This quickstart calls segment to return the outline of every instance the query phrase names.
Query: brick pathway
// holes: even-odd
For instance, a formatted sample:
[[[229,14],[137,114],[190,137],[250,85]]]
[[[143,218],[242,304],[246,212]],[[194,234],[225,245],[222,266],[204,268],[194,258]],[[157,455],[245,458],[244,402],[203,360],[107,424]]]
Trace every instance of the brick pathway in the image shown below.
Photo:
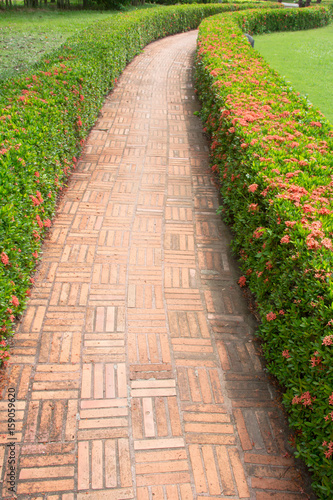
[[[309,497],[300,491],[304,482],[285,448],[286,431],[281,425],[281,413],[252,341],[253,324],[236,281],[238,272],[228,252],[229,235],[216,213],[218,194],[208,167],[208,148],[199,119],[192,114],[198,107],[191,80],[196,31],[154,42],[126,69],[113,93],[108,97],[59,208],[49,240],[45,244],[37,282],[25,314],[19,326],[8,376],[8,387],[16,389],[16,458],[18,466],[16,484],[19,499],[86,500],[192,500],[217,499],[298,500]],[[0,404],[3,440],[0,452],[2,498],[13,498],[7,483],[8,464],[7,393]]]

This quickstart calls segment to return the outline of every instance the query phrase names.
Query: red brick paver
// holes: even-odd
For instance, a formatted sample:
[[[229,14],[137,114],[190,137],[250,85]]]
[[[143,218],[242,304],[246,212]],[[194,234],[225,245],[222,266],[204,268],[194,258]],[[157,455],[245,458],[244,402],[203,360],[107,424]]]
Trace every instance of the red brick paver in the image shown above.
[[[217,499],[298,500],[310,497],[302,491],[305,483],[285,449],[286,430],[281,425],[281,414],[252,341],[254,327],[236,283],[235,267],[228,250],[229,235],[216,213],[219,197],[208,167],[208,148],[199,119],[192,114],[198,108],[191,79],[196,32],[189,32],[153,43],[126,69],[113,93],[107,99],[60,206],[49,239],[45,244],[39,275],[26,312],[18,328],[8,378],[8,387],[16,389],[15,484],[18,499],[87,500],[200,500]],[[10,449],[7,422],[7,388],[0,406],[3,443],[0,449],[2,499],[15,497],[8,489]]]

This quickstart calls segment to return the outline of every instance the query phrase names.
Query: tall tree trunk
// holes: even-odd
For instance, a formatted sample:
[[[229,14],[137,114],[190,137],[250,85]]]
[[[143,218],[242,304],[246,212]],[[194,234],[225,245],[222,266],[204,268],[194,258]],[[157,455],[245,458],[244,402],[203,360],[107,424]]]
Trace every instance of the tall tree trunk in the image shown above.
[[[26,3],[25,4],[27,7],[36,8],[38,7],[38,0],[26,0]]]

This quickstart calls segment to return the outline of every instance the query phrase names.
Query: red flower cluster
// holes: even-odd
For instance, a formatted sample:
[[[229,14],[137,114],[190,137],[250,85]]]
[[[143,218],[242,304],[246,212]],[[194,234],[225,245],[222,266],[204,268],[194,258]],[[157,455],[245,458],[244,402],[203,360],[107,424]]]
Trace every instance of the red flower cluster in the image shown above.
[[[10,301],[13,305],[14,307],[18,307],[20,303],[19,302],[18,298],[14,295],[12,295],[12,297]]]
[[[271,321],[275,320],[277,316],[276,315],[275,313],[271,312],[267,314],[266,317],[267,321]]]
[[[242,287],[244,287],[246,284],[246,278],[245,276],[241,276],[238,281],[238,284]]]
[[[1,255],[1,260],[4,265],[8,265],[9,263],[9,259],[8,255],[4,252],[2,252]]]
[[[316,397],[311,397],[309,390],[304,393],[300,395],[302,396],[296,396],[292,399],[292,403],[293,405],[297,404],[301,404],[304,406],[312,406],[312,404],[316,399]]]
[[[326,458],[331,458],[333,454],[333,441],[330,441],[328,444],[325,440],[322,444],[323,447],[327,447],[328,448],[327,451],[324,452]]]

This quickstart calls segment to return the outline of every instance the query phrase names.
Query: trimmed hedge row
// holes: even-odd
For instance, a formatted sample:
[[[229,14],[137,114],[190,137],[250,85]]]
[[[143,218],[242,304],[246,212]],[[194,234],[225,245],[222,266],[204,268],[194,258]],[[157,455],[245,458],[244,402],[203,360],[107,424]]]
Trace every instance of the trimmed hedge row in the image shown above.
[[[169,7],[160,7],[128,13],[122,13],[94,25],[71,38],[62,46],[28,72],[15,79],[7,80],[0,91],[0,365],[9,359],[8,338],[12,333],[15,319],[23,310],[33,282],[32,274],[38,261],[43,237],[50,226],[58,194],[76,163],[76,159],[87,135],[95,121],[106,95],[113,87],[118,77],[128,62],[153,40],[197,27],[203,18],[218,12],[254,7],[256,3],[241,4],[215,4]]]
[[[215,3],[210,0],[153,0],[153,2],[152,3],[165,5],[186,4],[191,4],[198,3],[202,4]],[[233,4],[232,0],[220,0],[219,3],[228,4]],[[246,0],[242,1],[243,0],[237,0],[239,1],[235,3],[239,3],[243,4],[246,3]],[[267,8],[267,5],[265,5],[265,8]]]
[[[250,45],[240,29],[260,33],[277,29],[300,29],[325,25],[330,19],[329,11],[321,6],[302,10],[294,9],[282,11],[253,11],[215,16],[200,25],[196,64],[196,85],[202,104],[202,117],[212,138],[211,149],[212,169],[218,173],[223,201],[221,212],[234,230],[234,249],[239,253],[244,274],[239,281],[240,286],[248,286],[255,295],[262,320],[259,331],[270,371],[285,388],[283,399],[296,435],[296,455],[304,460],[313,474],[313,486],[320,498],[333,499],[333,225],[333,127],[305,98],[294,92]]]
[[[257,10],[255,15],[237,16],[237,22],[242,31],[251,34],[257,34],[281,31],[296,31],[306,29],[311,29],[321,27],[326,25],[330,22],[332,11],[331,6],[326,8],[297,9],[271,10],[268,12],[264,10]]]

